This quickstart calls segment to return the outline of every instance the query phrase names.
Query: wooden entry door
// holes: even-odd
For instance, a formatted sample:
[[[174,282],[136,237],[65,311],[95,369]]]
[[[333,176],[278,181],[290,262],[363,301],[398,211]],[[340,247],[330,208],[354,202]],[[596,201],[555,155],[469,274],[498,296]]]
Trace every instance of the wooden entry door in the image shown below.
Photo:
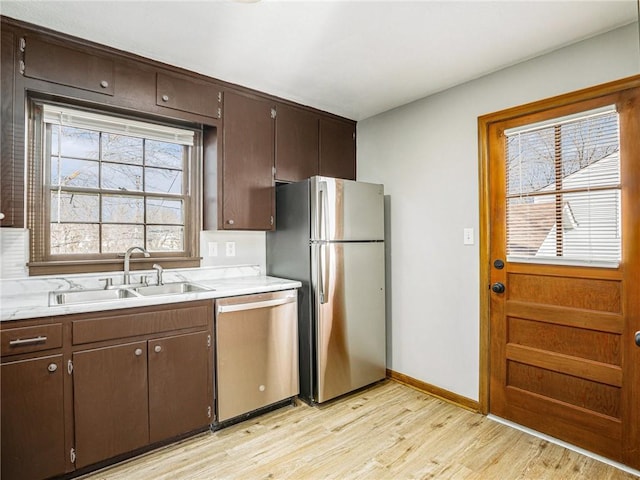
[[[483,164],[486,196],[484,208],[487,233],[483,259],[483,274],[489,288],[484,310],[488,321],[486,345],[489,349],[488,409],[490,413],[526,426],[636,468],[640,468],[640,347],[636,345],[636,332],[640,331],[640,87],[640,76],[627,80],[481,118],[480,126],[486,133],[486,150]],[[527,260],[512,254],[517,250],[512,244],[515,227],[508,232],[507,215],[522,215],[521,207],[510,203],[505,131],[599,108],[606,105],[615,105],[619,118],[620,218],[621,253],[618,265],[588,266],[584,262]],[[543,249],[542,244],[556,229],[554,245],[561,247],[557,231],[583,227],[577,223],[570,226],[561,222],[572,222],[572,204],[566,197],[545,213],[546,207],[529,205],[525,210],[526,221],[544,232],[528,229],[524,242],[532,258]],[[556,176],[570,178],[556,170]]]

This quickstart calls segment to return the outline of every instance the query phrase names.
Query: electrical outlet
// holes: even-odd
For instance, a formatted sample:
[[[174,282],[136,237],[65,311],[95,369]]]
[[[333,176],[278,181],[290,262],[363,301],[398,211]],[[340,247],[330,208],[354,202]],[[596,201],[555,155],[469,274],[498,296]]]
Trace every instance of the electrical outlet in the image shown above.
[[[226,242],[225,245],[226,256],[228,257],[232,257],[236,255],[236,248],[235,250],[236,245],[235,242]]]
[[[464,245],[473,245],[474,243],[474,229],[472,228],[464,228],[464,239],[463,241]]]
[[[208,242],[208,256],[210,257],[214,257],[218,256],[218,242]]]

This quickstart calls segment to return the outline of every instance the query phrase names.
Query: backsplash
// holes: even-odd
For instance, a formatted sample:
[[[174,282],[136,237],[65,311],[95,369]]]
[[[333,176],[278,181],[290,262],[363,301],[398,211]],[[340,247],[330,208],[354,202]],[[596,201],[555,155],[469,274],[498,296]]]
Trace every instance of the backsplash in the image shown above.
[[[260,271],[263,275],[266,270],[266,256],[265,233],[261,231],[201,231],[200,236],[200,255],[202,259],[201,267],[216,266],[255,265],[260,265]],[[235,255],[227,255],[231,253]],[[227,245],[230,243],[234,245]]]
[[[29,252],[29,231],[26,229],[10,228],[0,228],[0,278],[19,278],[28,276],[28,269],[26,265],[28,260]]]

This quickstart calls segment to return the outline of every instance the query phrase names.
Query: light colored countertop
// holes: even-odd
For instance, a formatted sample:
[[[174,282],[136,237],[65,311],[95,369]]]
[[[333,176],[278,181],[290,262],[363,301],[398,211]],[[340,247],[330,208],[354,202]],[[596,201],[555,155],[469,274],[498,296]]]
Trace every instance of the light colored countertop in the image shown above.
[[[101,311],[143,306],[167,304],[187,301],[217,298],[299,288],[302,284],[297,281],[261,275],[259,266],[248,265],[232,267],[207,267],[188,269],[165,270],[163,278],[164,283],[187,281],[196,283],[212,290],[179,294],[163,295],[129,298],[88,303],[49,306],[49,292],[70,290],[99,289],[104,287],[103,278],[113,278],[113,285],[122,284],[122,272],[116,272],[59,276],[45,276],[0,280],[0,321],[36,318],[68,314]],[[155,271],[133,271],[132,282],[136,282],[140,275],[149,275],[151,285],[155,283]]]

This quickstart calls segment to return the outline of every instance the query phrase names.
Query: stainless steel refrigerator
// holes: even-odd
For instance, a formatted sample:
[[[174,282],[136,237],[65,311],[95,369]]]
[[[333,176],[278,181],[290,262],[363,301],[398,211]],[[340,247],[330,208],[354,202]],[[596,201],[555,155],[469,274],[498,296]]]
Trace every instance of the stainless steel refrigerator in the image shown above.
[[[300,398],[310,403],[321,403],[385,378],[386,372],[384,219],[384,193],[382,185],[323,177],[313,177],[305,181],[276,186],[276,230],[267,233],[266,244],[267,274],[298,280],[302,283],[298,301]]]

